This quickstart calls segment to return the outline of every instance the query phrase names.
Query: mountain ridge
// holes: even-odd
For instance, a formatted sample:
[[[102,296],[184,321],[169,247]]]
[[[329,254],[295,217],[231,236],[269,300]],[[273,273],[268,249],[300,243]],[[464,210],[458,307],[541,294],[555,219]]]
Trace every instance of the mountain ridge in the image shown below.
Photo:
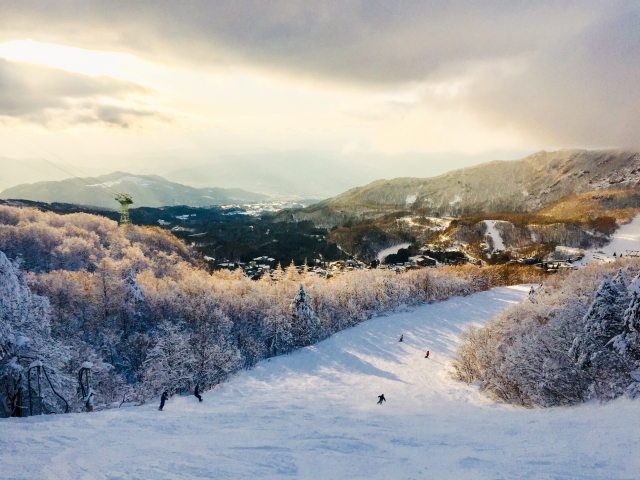
[[[3,190],[0,194],[0,199],[17,199],[51,203],[66,203],[115,209],[118,205],[115,199],[111,200],[116,184],[118,192],[132,195],[135,206],[156,207],[177,205],[196,206],[210,206],[234,203],[253,203],[270,200],[268,195],[250,192],[237,188],[226,189],[217,187],[203,188],[195,188],[170,181],[158,175],[135,175],[125,172],[118,171],[94,177],[65,179],[58,181],[47,181],[20,185]]]
[[[540,151],[518,160],[498,160],[451,171],[439,176],[424,178],[404,177],[387,180],[379,180],[353,189],[292,214],[296,220],[310,220],[320,226],[331,227],[351,221],[373,219],[398,211],[418,212],[430,215],[457,216],[476,213],[533,212],[540,210],[567,196],[598,190],[618,190],[636,188],[640,182],[640,152],[629,150],[581,150],[573,149],[552,152]]]

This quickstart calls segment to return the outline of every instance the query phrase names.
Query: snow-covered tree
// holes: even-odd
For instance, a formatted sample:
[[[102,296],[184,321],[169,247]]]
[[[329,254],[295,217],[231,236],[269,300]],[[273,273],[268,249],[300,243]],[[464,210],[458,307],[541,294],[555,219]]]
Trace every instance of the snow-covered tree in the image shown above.
[[[637,288],[640,281],[636,278],[633,283],[628,287],[631,293],[631,300],[624,314],[623,318],[622,333],[613,338],[612,343],[615,348],[622,354],[628,355],[635,364],[640,368],[640,296]]]
[[[193,359],[189,346],[190,335],[184,326],[180,326],[165,320],[158,328],[156,334],[157,339],[154,347],[149,353],[145,362],[145,367],[144,381],[146,389],[148,395],[154,395],[163,390],[167,390],[171,393],[188,390],[193,381]]]
[[[51,338],[48,312],[50,308],[46,299],[31,293],[21,272],[14,267],[2,251],[0,253],[0,416],[24,416],[29,411],[39,413],[57,412],[66,410],[66,402],[70,400],[73,381],[63,373],[64,362],[69,358],[69,351]],[[29,391],[30,379],[33,383]]]
[[[297,294],[292,302],[291,307],[293,313],[292,328],[295,342],[299,346],[303,346],[311,344],[318,340],[321,329],[321,323],[311,304],[311,299],[301,284]]]

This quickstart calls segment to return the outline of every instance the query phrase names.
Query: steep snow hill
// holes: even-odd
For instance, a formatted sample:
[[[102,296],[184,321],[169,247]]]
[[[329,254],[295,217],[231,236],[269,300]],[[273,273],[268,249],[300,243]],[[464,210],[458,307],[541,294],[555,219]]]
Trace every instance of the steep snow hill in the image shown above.
[[[466,324],[483,322],[526,296],[527,286],[493,290],[367,321],[312,347],[262,363],[206,395],[200,405],[193,396],[171,399],[162,413],[153,405],[92,413],[0,420],[0,478],[139,478],[143,479],[222,478],[446,478],[465,479],[488,478],[587,478],[591,479],[638,478],[640,439],[640,402],[623,399],[603,405],[592,403],[576,407],[528,410],[490,402],[474,387],[451,381],[445,367],[455,347],[457,335]],[[377,395],[384,393],[388,402],[376,406]],[[426,349],[432,353],[429,359],[423,358]]]

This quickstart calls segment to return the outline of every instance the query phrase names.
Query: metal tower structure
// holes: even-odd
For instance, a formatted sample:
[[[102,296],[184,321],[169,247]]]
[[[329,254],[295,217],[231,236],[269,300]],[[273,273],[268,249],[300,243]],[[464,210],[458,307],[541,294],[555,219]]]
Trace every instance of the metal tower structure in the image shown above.
[[[125,225],[130,223],[129,210],[129,205],[133,203],[132,197],[128,194],[118,193],[115,198],[121,205],[121,212],[120,225]]]

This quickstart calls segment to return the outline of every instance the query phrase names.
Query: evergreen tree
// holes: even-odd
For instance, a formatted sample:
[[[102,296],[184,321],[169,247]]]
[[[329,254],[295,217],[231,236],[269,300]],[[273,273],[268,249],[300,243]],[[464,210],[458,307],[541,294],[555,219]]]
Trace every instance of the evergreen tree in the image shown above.
[[[576,361],[577,366],[585,372],[587,382],[589,386],[587,397],[592,396],[602,399],[610,399],[621,395],[629,384],[629,364],[613,345],[615,336],[622,334],[622,318],[623,304],[627,297],[622,294],[606,274],[596,293],[595,298],[583,320],[584,331],[575,338],[570,353]]]
[[[302,346],[309,345],[316,342],[320,335],[320,321],[311,304],[311,298],[305,290],[302,284],[298,292],[291,305],[293,312],[293,318],[292,325],[294,337],[297,345]]]
[[[629,284],[629,282],[622,270],[622,268],[621,267],[613,278],[612,281],[620,291],[621,292],[626,293],[627,288]]]

